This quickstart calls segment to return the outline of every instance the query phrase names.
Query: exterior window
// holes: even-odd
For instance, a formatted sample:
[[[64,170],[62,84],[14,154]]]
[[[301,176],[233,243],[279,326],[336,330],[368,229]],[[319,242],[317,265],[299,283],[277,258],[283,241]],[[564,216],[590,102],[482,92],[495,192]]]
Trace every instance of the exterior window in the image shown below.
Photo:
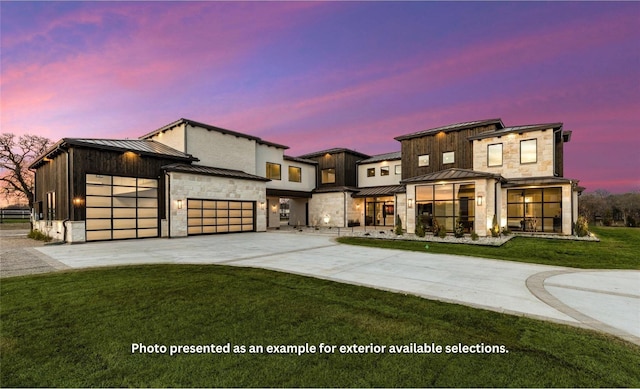
[[[292,182],[301,182],[301,168],[292,166],[289,166],[288,171],[289,181]]]
[[[389,176],[389,168],[388,166],[384,166],[380,168],[380,172],[381,176]]]
[[[422,222],[426,229],[431,231],[436,224],[444,228],[448,231],[453,231],[457,226],[462,225],[464,232],[469,232],[473,229],[475,221],[475,183],[462,183],[448,184],[430,185],[420,185],[415,187],[416,216]]]
[[[375,168],[367,168],[367,177],[374,177],[375,175]]]
[[[274,180],[281,180],[281,166],[282,165],[268,162],[266,164],[266,178],[268,178]]]
[[[451,151],[452,152],[444,152],[443,155],[443,164],[453,164],[455,161],[455,152]]]
[[[395,165],[395,175],[400,175],[401,173],[401,165]]]
[[[48,192],[47,195],[47,214],[46,219],[48,223],[56,219],[56,205],[55,192]]]
[[[537,139],[532,139],[530,140],[524,140],[520,142],[520,164],[533,163],[537,162]]]
[[[535,232],[553,232],[557,233],[562,232],[562,189],[559,187],[555,188],[541,188],[515,189],[507,191],[507,221],[508,227],[512,230]]]
[[[335,168],[329,168],[327,169],[322,169],[321,176],[321,183],[324,184],[334,183],[336,182],[335,175]]]
[[[425,166],[429,166],[429,154],[425,154],[427,155],[420,155],[418,158],[418,166],[421,167]]]
[[[501,166],[503,162],[503,147],[502,142],[498,144],[492,144],[487,146],[487,153],[488,157],[487,164],[489,166]]]

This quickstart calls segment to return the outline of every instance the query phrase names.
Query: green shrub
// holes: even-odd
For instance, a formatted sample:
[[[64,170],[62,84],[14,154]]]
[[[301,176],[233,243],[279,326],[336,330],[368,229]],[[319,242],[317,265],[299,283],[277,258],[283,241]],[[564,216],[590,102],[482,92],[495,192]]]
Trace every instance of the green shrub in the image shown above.
[[[442,227],[440,225],[437,220],[437,219],[434,218],[432,224],[432,228],[433,236],[439,236],[439,233]]]
[[[578,237],[583,237],[588,235],[589,234],[588,227],[588,222],[585,216],[579,216],[576,221],[575,224],[575,232]]]
[[[28,235],[28,238],[41,241],[50,242],[53,238],[44,234],[38,230],[31,230]]]
[[[424,226],[422,222],[422,219],[419,215],[416,219],[415,235],[419,237],[424,237],[425,235],[425,230]]]
[[[457,220],[456,221],[456,222],[454,230],[454,236],[457,238],[462,238],[464,235],[464,227],[462,223]]]
[[[396,235],[403,235],[402,222],[400,216],[401,215],[396,215],[395,232]]]
[[[503,226],[502,233],[505,237],[506,236],[510,235],[511,233],[510,229],[506,226],[504,228]]]
[[[441,238],[445,238],[447,234],[446,231],[446,229],[444,227],[440,226],[437,236]]]
[[[477,241],[479,238],[478,234],[474,231],[472,231],[471,234],[471,238],[473,241]]]

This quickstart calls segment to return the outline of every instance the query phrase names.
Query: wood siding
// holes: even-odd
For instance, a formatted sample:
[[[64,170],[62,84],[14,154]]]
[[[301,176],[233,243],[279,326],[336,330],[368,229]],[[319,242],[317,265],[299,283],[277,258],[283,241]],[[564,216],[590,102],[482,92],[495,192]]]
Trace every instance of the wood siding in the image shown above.
[[[357,186],[357,162],[363,159],[363,157],[345,152],[330,154],[312,158],[308,158],[318,162],[316,188],[323,188],[345,186]],[[336,178],[334,183],[322,184],[322,169],[335,168]]]
[[[47,192],[55,192],[56,206],[55,212],[57,221],[67,219],[70,206],[70,202],[68,193],[69,187],[67,177],[67,153],[61,153],[48,162],[38,167],[35,171],[35,186],[34,207],[37,213],[41,202],[42,206],[42,219],[43,221],[48,213],[47,204]]]
[[[437,133],[417,138],[409,139],[401,141],[402,164],[402,179],[406,179],[431,173],[451,168],[473,169],[473,151],[472,142],[468,138],[488,131],[492,131],[496,129],[496,124],[477,127],[455,131]],[[447,164],[443,164],[443,153],[452,151],[455,152],[454,163]],[[418,156],[429,154],[429,166],[418,167]]]

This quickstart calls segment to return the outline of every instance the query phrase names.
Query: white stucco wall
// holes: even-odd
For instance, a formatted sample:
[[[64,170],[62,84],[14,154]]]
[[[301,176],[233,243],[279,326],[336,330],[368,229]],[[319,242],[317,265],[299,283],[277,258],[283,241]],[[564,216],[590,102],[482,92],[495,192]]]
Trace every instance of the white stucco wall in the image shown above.
[[[532,131],[521,134],[513,133],[499,137],[486,138],[473,141],[473,170],[492,173],[501,175],[506,178],[535,177],[554,176],[554,133],[553,128],[545,131]],[[520,162],[520,140],[537,139],[537,162],[522,164]],[[502,143],[503,147],[503,160],[502,166],[488,166],[488,145]]]
[[[315,189],[316,179],[316,170],[315,165],[306,164],[290,160],[284,159],[284,149],[274,147],[262,144],[256,144],[256,161],[255,174],[266,178],[266,162],[279,164],[281,169],[281,180],[273,180],[267,183],[267,188],[274,189],[301,191],[309,192]],[[301,168],[301,182],[294,182],[289,180],[289,166]]]
[[[280,228],[280,206],[278,197],[267,197],[267,224],[268,228]]]
[[[401,160],[393,160],[391,161],[384,161],[373,163],[362,164],[358,165],[358,187],[370,187],[392,185],[399,185],[401,178],[401,174],[395,174],[395,165],[401,165]],[[389,176],[381,176],[381,167],[384,166],[389,167]],[[371,177],[367,177],[367,170],[374,167],[375,171],[375,176]]]
[[[150,139],[162,143],[177,150],[182,152],[186,152],[185,139],[185,124],[182,124],[173,128],[159,133],[148,139]]]
[[[171,237],[187,236],[187,207],[186,200],[190,198],[201,199],[222,200],[255,201],[256,213],[256,231],[266,231],[267,227],[266,209],[261,209],[260,202],[266,202],[266,190],[265,183],[260,181],[227,178],[183,173],[171,172],[170,176],[169,217],[168,223]],[[179,199],[183,201],[183,208],[178,210],[177,203]]]
[[[294,226],[303,226],[308,225],[306,218],[306,205],[309,199],[303,198],[291,198],[289,201],[290,210],[289,219],[289,225]]]

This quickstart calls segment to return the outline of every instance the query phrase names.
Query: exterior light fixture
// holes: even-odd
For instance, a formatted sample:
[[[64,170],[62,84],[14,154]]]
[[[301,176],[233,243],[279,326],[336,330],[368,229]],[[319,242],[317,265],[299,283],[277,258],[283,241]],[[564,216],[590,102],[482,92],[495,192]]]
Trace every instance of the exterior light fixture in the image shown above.
[[[81,197],[76,197],[73,199],[73,203],[74,207],[78,208],[82,206],[84,202],[83,198]]]
[[[408,208],[413,208],[414,202],[414,201],[415,200],[411,199],[406,200],[408,201]]]
[[[327,224],[330,222],[330,217],[329,215],[325,215],[323,219],[324,223]]]
[[[276,212],[277,210],[277,205],[273,204],[275,205],[272,205],[271,210],[272,208],[272,212]]]
[[[177,207],[178,209],[182,209],[183,207],[183,200],[177,200]]]
[[[261,210],[265,210],[265,202],[263,201],[261,202],[260,203],[260,208]]]
[[[480,206],[483,204],[483,196],[478,196],[477,201],[477,205]]]

